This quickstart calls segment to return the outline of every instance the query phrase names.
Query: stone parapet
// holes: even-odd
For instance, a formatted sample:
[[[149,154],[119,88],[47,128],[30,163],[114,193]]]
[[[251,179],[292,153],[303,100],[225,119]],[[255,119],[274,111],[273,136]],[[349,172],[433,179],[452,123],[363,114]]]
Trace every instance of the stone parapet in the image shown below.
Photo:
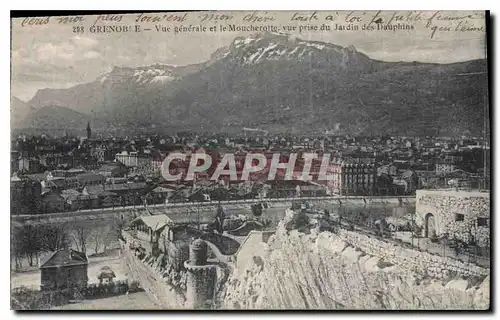
[[[489,275],[490,270],[470,263],[466,263],[447,257],[443,257],[423,251],[416,250],[402,247],[392,243],[354,232],[344,230],[340,230],[339,233],[340,238],[369,255],[375,256],[387,262],[397,265],[402,268],[423,275],[428,275],[437,279],[444,279],[451,277],[463,276],[468,277],[472,276],[483,277]]]

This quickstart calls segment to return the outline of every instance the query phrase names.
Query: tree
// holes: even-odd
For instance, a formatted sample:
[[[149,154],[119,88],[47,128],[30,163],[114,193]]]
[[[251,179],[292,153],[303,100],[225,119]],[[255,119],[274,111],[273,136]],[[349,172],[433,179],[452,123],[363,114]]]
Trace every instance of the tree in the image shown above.
[[[110,238],[116,238],[124,240],[122,233],[122,232],[125,227],[126,223],[124,218],[122,214],[119,218],[116,214],[113,218],[113,223],[111,227],[110,234]],[[133,212],[133,220],[137,216],[135,212]]]
[[[41,251],[56,251],[62,249],[68,248],[70,243],[70,239],[69,234],[66,230],[67,230],[67,224],[52,224],[48,225],[44,225],[42,228],[41,241]]]
[[[86,253],[88,241],[92,232],[92,229],[82,224],[74,227],[71,233],[71,235],[73,242],[79,252],[80,251]]]
[[[11,255],[13,256],[15,263],[15,268],[16,270],[22,268],[22,258],[25,253],[24,251],[23,238],[23,228],[18,227],[14,227],[12,230],[11,235]]]
[[[110,232],[106,232],[102,240],[102,252],[106,252],[109,246],[113,241],[113,234]]]
[[[252,212],[254,216],[259,217],[262,215],[262,211],[263,212],[261,203],[259,203],[251,206]]]
[[[228,200],[228,197],[227,190],[222,187],[219,186],[218,188],[211,192],[210,196],[212,200],[219,201],[223,201]]]
[[[391,234],[389,229],[389,225],[386,220],[385,218],[384,218],[380,220],[379,227],[379,233],[381,237],[384,237],[389,236],[389,238]]]
[[[102,229],[93,229],[89,237],[89,240],[92,245],[94,250],[94,254],[97,254],[101,252],[105,252],[112,241],[113,236],[115,235],[109,227],[105,227]]]
[[[330,213],[328,209],[324,209],[323,216],[324,218],[328,220],[329,218],[330,220]]]
[[[38,258],[38,254],[41,250],[41,229],[39,225],[30,224],[26,224],[23,228],[22,237],[22,244],[24,253],[27,255],[28,259],[29,266],[33,266],[34,258]]]
[[[99,250],[101,246],[103,236],[105,236],[106,232],[102,232],[101,230],[92,230],[92,231],[89,237],[90,238],[90,242],[93,244],[94,254],[100,253],[99,252]]]
[[[298,229],[296,230],[302,231],[308,227],[309,225],[309,218],[305,212],[306,211],[301,210],[295,215],[293,223],[293,229]]]

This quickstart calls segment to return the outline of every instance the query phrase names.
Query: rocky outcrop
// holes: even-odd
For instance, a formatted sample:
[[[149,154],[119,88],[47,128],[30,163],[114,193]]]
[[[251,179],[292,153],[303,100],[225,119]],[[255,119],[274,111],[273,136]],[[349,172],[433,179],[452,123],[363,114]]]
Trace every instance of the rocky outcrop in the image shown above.
[[[489,293],[489,276],[482,279],[466,279],[438,280],[415,272],[376,256],[368,254],[357,247],[348,243],[344,237],[328,232],[319,233],[314,230],[308,235],[295,231],[287,232],[282,224],[268,242],[255,247],[252,259],[247,259],[247,267],[237,266],[219,298],[222,309],[351,309],[438,310],[488,309],[490,304]]]

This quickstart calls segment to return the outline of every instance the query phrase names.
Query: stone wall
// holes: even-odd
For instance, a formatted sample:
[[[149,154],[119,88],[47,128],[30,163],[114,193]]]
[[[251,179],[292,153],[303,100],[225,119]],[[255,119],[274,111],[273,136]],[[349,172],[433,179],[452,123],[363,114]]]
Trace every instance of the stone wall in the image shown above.
[[[490,270],[481,267],[474,264],[465,263],[448,257],[443,257],[423,251],[419,251],[414,249],[401,247],[393,243],[382,240],[366,235],[354,232],[344,230],[340,230],[339,233],[340,238],[353,246],[358,248],[365,253],[375,256],[387,262],[397,265],[402,268],[421,275],[427,275],[433,278],[440,279],[449,279],[459,277],[469,277],[473,276],[482,277],[489,275]]]
[[[38,220],[42,221],[53,218],[73,218],[76,216],[96,216],[123,214],[128,216],[134,214],[137,216],[147,211],[152,212],[163,213],[166,208],[170,214],[186,214],[186,207],[191,207],[195,206],[201,212],[215,212],[219,204],[223,205],[226,209],[239,208],[251,209],[251,205],[257,203],[266,202],[272,208],[290,207],[293,201],[309,201],[316,204],[331,204],[332,201],[339,202],[346,204],[351,203],[378,204],[415,203],[415,196],[409,196],[390,197],[350,196],[330,196],[328,197],[310,197],[275,199],[271,198],[224,201],[201,202],[191,203],[176,203],[149,205],[147,208],[141,205],[122,207],[104,208],[66,212],[25,215],[16,215],[11,218],[17,221]]]
[[[121,242],[122,259],[124,263],[129,271],[128,276],[129,279],[139,282],[141,288],[145,290],[151,300],[156,304],[167,309],[173,308],[174,309],[184,308],[185,302],[185,296],[174,289],[175,288],[167,283],[168,279],[164,278],[165,272],[160,271],[158,263],[153,262],[151,266],[146,259],[140,260],[130,249],[128,243]],[[186,279],[181,279],[181,282],[185,282]]]
[[[193,309],[211,309],[214,304],[213,298],[216,290],[217,272],[217,265],[192,265],[189,260],[185,262],[185,266],[187,273],[186,306]]]
[[[430,213],[434,217],[436,235],[448,233],[448,239],[457,239],[469,243],[474,239],[477,245],[481,247],[489,247],[490,231],[489,222],[490,214],[490,194],[485,192],[474,192],[443,190],[418,190],[416,196],[416,217],[415,222],[425,230],[426,224],[426,217]],[[480,224],[486,222],[486,226]]]
[[[132,239],[125,231],[124,236],[127,242],[120,241],[122,260],[128,271],[127,277],[133,281],[138,281],[141,288],[143,288],[153,302],[164,309],[192,309],[192,305],[187,298],[188,285],[193,285],[193,283],[188,283],[188,273],[184,268],[180,270],[176,270],[173,265],[164,258],[164,253],[154,257],[150,255],[140,259],[130,247],[129,245]],[[209,263],[212,268],[210,272],[215,273],[215,283],[211,285],[209,290],[221,291],[222,283],[225,283],[230,272],[225,264],[210,260]],[[195,287],[199,287],[198,283]]]

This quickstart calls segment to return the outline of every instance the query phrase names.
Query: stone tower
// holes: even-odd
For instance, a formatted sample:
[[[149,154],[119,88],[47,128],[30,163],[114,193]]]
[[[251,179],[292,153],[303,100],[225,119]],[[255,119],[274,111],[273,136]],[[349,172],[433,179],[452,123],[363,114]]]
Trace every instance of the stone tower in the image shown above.
[[[86,130],[87,132],[87,139],[90,139],[91,137],[91,133],[90,122],[88,122]]]
[[[196,239],[190,244],[189,253],[189,260],[185,261],[184,265],[187,271],[186,302],[186,307],[194,309],[208,309],[213,301],[214,297],[217,274],[216,265],[207,264],[208,246],[206,242],[200,239]]]

